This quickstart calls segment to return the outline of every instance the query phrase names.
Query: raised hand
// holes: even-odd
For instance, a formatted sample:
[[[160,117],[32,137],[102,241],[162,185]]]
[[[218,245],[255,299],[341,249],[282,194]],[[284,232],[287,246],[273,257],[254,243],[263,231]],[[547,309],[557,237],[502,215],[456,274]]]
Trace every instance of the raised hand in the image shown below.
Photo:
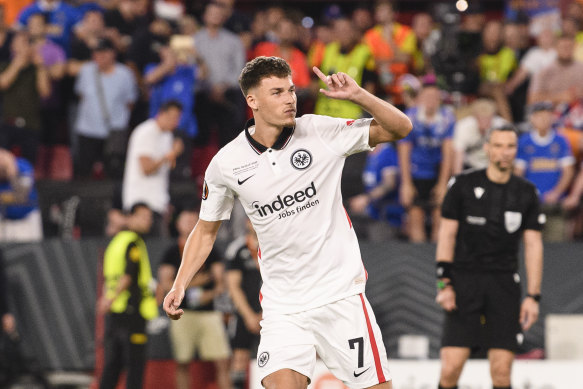
[[[354,101],[357,95],[362,89],[356,82],[355,80],[346,73],[340,72],[327,76],[317,67],[315,65],[313,68],[314,73],[327,85],[327,89],[320,89],[319,91],[326,96],[334,99]]]

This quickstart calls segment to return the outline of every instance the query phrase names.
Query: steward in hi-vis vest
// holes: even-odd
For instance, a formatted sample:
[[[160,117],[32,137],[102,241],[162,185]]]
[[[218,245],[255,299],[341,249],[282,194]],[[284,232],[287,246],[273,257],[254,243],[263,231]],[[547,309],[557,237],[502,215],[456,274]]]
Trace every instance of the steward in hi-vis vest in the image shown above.
[[[103,269],[105,282],[103,295],[99,303],[99,312],[106,315],[106,327],[104,341],[105,364],[99,389],[115,389],[121,371],[127,368],[127,379],[126,388],[142,388],[144,367],[146,360],[146,347],[148,339],[145,331],[146,321],[157,317],[158,313],[156,301],[150,287],[153,281],[147,249],[141,234],[149,233],[152,223],[152,212],[146,204],[138,203],[133,206],[127,219],[127,229],[116,234],[105,251]]]

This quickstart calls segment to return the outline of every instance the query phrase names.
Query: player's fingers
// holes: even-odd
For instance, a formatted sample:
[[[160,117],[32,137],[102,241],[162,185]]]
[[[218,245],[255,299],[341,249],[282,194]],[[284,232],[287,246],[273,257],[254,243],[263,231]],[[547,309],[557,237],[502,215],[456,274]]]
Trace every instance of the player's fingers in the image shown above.
[[[319,90],[320,92],[321,93],[327,97],[331,97],[332,95],[333,94],[329,91],[325,89],[320,88],[322,89]]]
[[[347,82],[347,75],[345,73],[341,72],[340,72],[338,73],[337,73],[339,80],[344,84],[348,83]]]
[[[341,82],[338,76],[338,74],[335,74],[331,75],[332,82],[339,87],[341,87],[343,86],[343,82]]]
[[[327,83],[327,79],[326,75],[318,68],[319,67],[313,66],[313,70],[314,72],[322,81]]]

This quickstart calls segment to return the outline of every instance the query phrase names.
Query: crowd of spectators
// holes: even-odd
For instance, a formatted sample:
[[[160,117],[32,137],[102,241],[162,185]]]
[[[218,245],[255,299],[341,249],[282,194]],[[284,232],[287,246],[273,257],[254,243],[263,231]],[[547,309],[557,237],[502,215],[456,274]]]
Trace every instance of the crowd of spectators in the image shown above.
[[[558,220],[547,240],[571,240],[583,236],[580,196],[583,191],[583,176],[580,172],[583,141],[583,2],[574,0],[561,9],[560,20],[532,23],[526,12],[485,11],[478,2],[471,2],[467,11],[461,12],[429,2],[423,12],[398,13],[399,2],[382,0],[360,4],[327,4],[322,13],[299,10],[289,1],[251,9],[231,0],[185,3],[167,0],[20,0],[0,3],[0,148],[34,166],[36,180],[64,178],[55,171],[56,159],[71,158],[74,173],[65,179],[82,181],[113,180],[121,186],[120,212],[131,207],[128,180],[139,176],[151,180],[158,175],[159,191],[167,197],[169,181],[177,180],[198,182],[210,155],[238,135],[249,115],[236,78],[246,61],[260,55],[279,56],[289,61],[297,89],[299,114],[311,113],[356,119],[368,114],[348,101],[332,100],[318,93],[321,85],[310,69],[316,65],[326,74],[343,70],[368,90],[388,100],[408,114],[415,126],[404,141],[372,151],[362,172],[364,193],[347,201],[349,212],[366,220],[370,227],[362,233],[374,240],[398,236],[416,242],[435,240],[436,218],[449,178],[465,169],[485,167],[484,136],[489,128],[513,123],[521,132],[516,171],[536,183],[548,214]],[[167,129],[157,122],[169,102],[182,112],[175,129]],[[162,224],[172,220],[168,199],[151,206]],[[10,218],[7,205],[0,202],[0,221]],[[146,154],[135,156],[138,143],[149,146]],[[149,136],[142,127],[151,127]]]

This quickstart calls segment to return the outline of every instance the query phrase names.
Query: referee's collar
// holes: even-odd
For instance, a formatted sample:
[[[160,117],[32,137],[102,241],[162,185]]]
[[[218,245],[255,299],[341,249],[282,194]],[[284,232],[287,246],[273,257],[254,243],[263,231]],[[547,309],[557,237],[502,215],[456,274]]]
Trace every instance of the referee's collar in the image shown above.
[[[267,150],[268,148],[255,140],[249,132],[249,128],[255,125],[253,117],[246,122],[245,127],[245,134],[246,138],[250,145],[257,154],[261,154]],[[290,141],[294,131],[295,127],[284,127],[282,131],[277,139],[271,148],[273,149],[280,150],[284,148]]]

